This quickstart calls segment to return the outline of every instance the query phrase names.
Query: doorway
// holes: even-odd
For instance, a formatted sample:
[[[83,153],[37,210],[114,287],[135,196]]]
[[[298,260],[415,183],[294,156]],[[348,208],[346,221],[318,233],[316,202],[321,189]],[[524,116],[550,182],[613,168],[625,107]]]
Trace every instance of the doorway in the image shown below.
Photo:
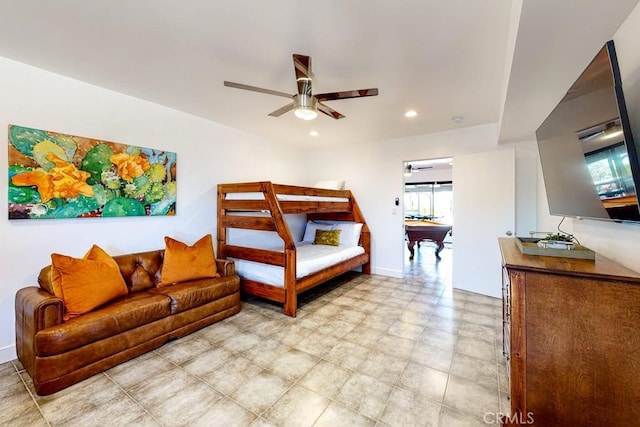
[[[440,262],[444,258],[451,259],[451,253],[453,246],[452,228],[453,224],[453,183],[452,158],[438,158],[407,161],[403,162],[404,174],[404,237],[405,241],[404,256],[405,272],[412,268],[412,264],[424,262],[431,264]]]

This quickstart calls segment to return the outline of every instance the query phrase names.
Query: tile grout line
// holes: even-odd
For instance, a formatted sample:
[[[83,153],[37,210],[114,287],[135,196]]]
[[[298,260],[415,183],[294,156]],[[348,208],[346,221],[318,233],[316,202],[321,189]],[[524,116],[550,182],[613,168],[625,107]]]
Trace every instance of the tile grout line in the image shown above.
[[[114,379],[106,372],[102,373],[111,381],[127,396],[134,402],[160,426],[164,426],[165,425],[161,422],[143,405],[123,387]],[[155,350],[152,351],[155,352]]]
[[[22,383],[31,398],[39,412],[42,418],[49,427],[51,427],[51,424],[46,417],[41,407],[35,398],[33,394],[28,386],[26,382],[20,373],[22,371],[18,371],[17,367],[13,361],[11,362],[16,370],[16,374],[19,376]],[[26,374],[26,369],[24,371]]]
[[[349,323],[350,331],[339,337],[332,335],[336,340],[336,344],[327,346],[321,351],[311,353],[296,346],[302,341],[297,339],[295,344],[290,345],[280,341],[276,334],[286,331],[286,327],[296,323],[282,322],[280,326],[273,329],[266,327],[258,333],[251,329],[251,325],[255,325],[262,321],[270,322],[279,320],[277,315],[281,315],[268,306],[243,304],[248,313],[248,325],[230,321],[226,323],[244,333],[250,333],[259,337],[260,341],[273,340],[288,352],[295,350],[315,359],[312,366],[299,375],[292,377],[291,382],[279,397],[269,406],[259,413],[250,410],[230,397],[242,384],[236,386],[229,392],[222,392],[199,376],[191,373],[181,366],[201,354],[191,354],[183,361],[169,359],[168,355],[155,350],[153,352],[169,363],[172,368],[179,369],[221,396],[216,402],[225,398],[236,404],[255,417],[253,422],[267,419],[263,416],[285,397],[293,388],[298,386],[325,398],[329,402],[318,415],[313,424],[317,424],[333,402],[380,426],[384,424],[381,420],[390,402],[395,390],[404,390],[416,395],[422,394],[402,386],[401,380],[412,360],[412,356],[421,343],[440,349],[440,347],[427,340],[423,340],[425,333],[430,330],[439,331],[455,337],[455,343],[451,351],[451,359],[446,372],[439,369],[429,368],[448,374],[442,397],[439,401],[431,398],[427,398],[440,406],[440,418],[444,407],[459,412],[445,403],[444,398],[449,388],[452,375],[453,359],[457,353],[458,340],[464,336],[459,334],[460,315],[455,317],[456,325],[455,333],[451,334],[446,328],[438,329],[428,322],[436,317],[438,307],[451,309],[461,313],[486,314],[463,308],[456,308],[458,304],[452,303],[451,307],[441,304],[450,298],[455,298],[456,291],[446,279],[432,272],[419,279],[412,280],[410,275],[398,280],[378,280],[368,284],[364,279],[354,282],[349,281],[322,294],[316,296],[308,303],[308,312],[298,317],[301,321],[325,307],[334,310],[331,306],[337,307],[338,313],[349,309],[348,299],[343,300],[343,304],[332,304],[335,299],[344,296],[354,300],[373,304],[374,309],[359,311],[363,316],[354,323],[347,317],[337,319]],[[339,388],[334,397],[324,392],[316,392],[303,384],[302,380],[323,361],[339,366],[351,375],[355,373],[371,377],[391,387],[390,392],[375,419],[360,412],[359,408],[337,400],[338,393],[344,385]],[[331,359],[327,356],[336,345],[342,342],[361,346],[371,352],[385,336],[412,340],[411,347],[403,361],[405,364],[402,370],[395,378],[392,383],[381,380],[376,376],[365,373],[359,369],[367,359],[357,359],[357,365],[353,368],[343,365],[344,361],[339,352],[335,354],[339,357]],[[225,341],[214,342],[198,330],[194,336],[207,342],[211,345],[228,351],[232,357],[244,357],[263,372],[266,372],[286,380],[269,367],[274,359],[268,363],[258,363],[246,354],[258,344],[242,350],[229,350],[221,344]],[[385,296],[393,302],[385,312],[393,315],[392,321],[386,321],[386,328],[382,330],[369,327],[366,319],[374,319],[378,308],[385,306]],[[408,330],[420,330],[415,339],[395,334],[403,331],[389,332],[393,325],[399,322],[419,327]],[[366,333],[366,329],[371,329],[376,335],[370,344],[362,345],[357,340],[357,333],[348,339],[344,338],[359,327],[364,328],[361,333]],[[153,415],[112,377],[105,372],[105,376],[139,406],[156,422],[162,425]],[[414,306],[412,312],[417,315],[417,319],[425,318],[415,323],[405,320],[402,315],[412,303],[428,305],[428,310],[418,305]],[[497,326],[494,319],[493,340],[495,366],[499,365]],[[312,317],[309,317],[311,328],[305,328],[310,332],[322,333],[318,330],[325,324],[321,315],[316,323]],[[22,375],[21,380],[46,423],[51,425],[29,389]],[[500,371],[497,371],[495,381],[500,403]],[[427,286],[427,283],[443,283],[448,283],[443,286]],[[335,288],[341,291],[335,294],[333,300],[329,297]],[[380,287],[384,288],[381,293],[370,292]],[[382,354],[394,357],[387,351],[377,350]],[[427,297],[435,297],[435,304]],[[322,304],[314,304],[315,301],[322,301]],[[421,366],[428,366],[421,363],[413,362]],[[476,324],[471,319],[468,324]],[[370,294],[372,299],[366,299]],[[13,368],[17,371],[15,363]],[[468,301],[465,296],[464,302]]]

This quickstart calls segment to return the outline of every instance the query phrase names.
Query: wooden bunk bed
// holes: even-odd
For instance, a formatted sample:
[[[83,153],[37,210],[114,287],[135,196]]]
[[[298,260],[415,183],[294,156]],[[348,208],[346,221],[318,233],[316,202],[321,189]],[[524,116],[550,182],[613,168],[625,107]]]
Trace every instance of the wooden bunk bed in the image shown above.
[[[284,268],[283,286],[277,286],[241,277],[241,288],[243,293],[268,299],[284,305],[283,311],[287,315],[295,317],[297,310],[297,295],[321,283],[361,266],[363,274],[370,274],[370,232],[355,199],[350,190],[334,190],[275,184],[267,181],[261,182],[218,184],[218,201],[217,236],[219,257],[251,261]],[[365,252],[301,278],[296,279],[297,254],[296,243],[284,218],[284,214],[306,214],[308,220],[329,221],[348,221],[362,224],[359,244]],[[235,229],[270,231],[275,232],[283,242],[283,251],[271,250],[228,244],[228,229]]]

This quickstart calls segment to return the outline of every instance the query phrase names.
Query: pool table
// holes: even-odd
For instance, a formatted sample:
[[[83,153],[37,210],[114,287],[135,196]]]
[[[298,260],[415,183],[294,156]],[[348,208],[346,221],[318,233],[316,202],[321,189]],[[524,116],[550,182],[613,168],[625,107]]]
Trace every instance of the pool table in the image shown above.
[[[408,242],[407,244],[410,252],[410,260],[414,258],[414,246],[423,240],[433,241],[437,245],[435,255],[437,259],[441,259],[439,253],[444,247],[443,241],[447,234],[451,231],[452,227],[451,225],[443,224],[432,221],[424,220],[411,220],[407,219],[405,222],[405,230]]]

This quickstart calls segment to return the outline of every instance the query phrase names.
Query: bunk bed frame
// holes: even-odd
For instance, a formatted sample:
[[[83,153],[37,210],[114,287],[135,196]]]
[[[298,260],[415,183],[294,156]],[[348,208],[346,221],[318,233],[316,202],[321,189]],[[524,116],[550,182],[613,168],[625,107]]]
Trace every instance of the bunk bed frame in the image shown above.
[[[283,310],[286,315],[295,317],[297,312],[297,295],[315,286],[360,266],[364,274],[370,274],[370,232],[355,199],[350,190],[333,190],[277,184],[267,181],[261,182],[218,184],[218,206],[217,229],[218,252],[220,259],[229,257],[284,267],[284,287],[275,286],[247,279],[241,277],[241,289],[243,293],[268,299],[283,304]],[[284,214],[307,214],[307,220],[351,221],[363,224],[359,244],[364,248],[364,253],[297,280],[296,275],[296,248],[294,239],[284,218]],[[284,251],[274,251],[227,244],[227,230],[230,228],[253,230],[274,231],[284,241]],[[262,193],[265,199],[228,199],[227,194]],[[277,195],[300,196],[306,200],[279,200]],[[342,198],[348,201],[327,201],[323,198]]]

